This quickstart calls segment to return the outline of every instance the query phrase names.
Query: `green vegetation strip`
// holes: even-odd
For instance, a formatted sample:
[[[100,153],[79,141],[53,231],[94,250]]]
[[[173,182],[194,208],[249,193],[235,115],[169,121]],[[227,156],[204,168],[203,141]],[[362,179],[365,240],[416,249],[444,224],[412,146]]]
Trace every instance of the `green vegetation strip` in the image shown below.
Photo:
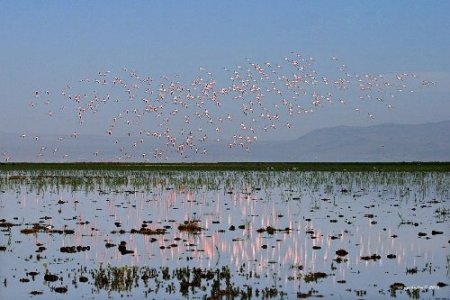
[[[385,171],[408,172],[426,172],[430,171],[439,172],[450,172],[450,162],[403,162],[381,163],[350,162],[340,163],[331,163],[327,162],[321,163],[297,162],[228,162],[206,163],[115,163],[113,162],[107,163],[77,162],[75,163],[0,163],[0,171],[17,170],[132,170],[159,171],[163,170],[184,171],[335,171],[339,172],[344,171],[356,172],[361,171]]]

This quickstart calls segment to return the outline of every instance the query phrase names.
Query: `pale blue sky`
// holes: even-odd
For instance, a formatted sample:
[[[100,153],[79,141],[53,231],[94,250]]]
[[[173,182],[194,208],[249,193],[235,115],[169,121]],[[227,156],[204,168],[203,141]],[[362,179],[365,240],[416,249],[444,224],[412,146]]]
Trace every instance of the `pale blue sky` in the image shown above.
[[[324,63],[323,74],[328,74],[329,61],[334,55],[354,73],[395,74],[404,72],[418,74],[420,78],[437,82],[432,87],[396,97],[395,110],[389,110],[371,103],[362,105],[362,109],[376,112],[374,120],[354,113],[353,109],[344,109],[327,106],[308,117],[295,121],[296,130],[282,131],[266,138],[294,138],[315,128],[342,125],[368,125],[385,122],[418,123],[450,119],[450,32],[450,1],[37,1],[0,1],[0,131],[9,132],[70,133],[75,129],[81,132],[104,134],[113,113],[106,105],[103,111],[80,128],[70,112],[65,111],[56,123],[47,116],[46,110],[29,107],[35,90],[52,90],[53,111],[65,104],[62,99],[55,99],[65,85],[107,70],[119,71],[124,67],[135,69],[141,74],[156,77],[163,75],[178,76],[187,82],[199,74],[199,66],[211,70],[217,77],[218,84],[226,85],[227,75],[223,69],[246,64],[246,59],[260,63],[268,62],[281,63],[293,50]],[[239,107],[223,106],[233,114]],[[358,97],[349,92],[348,97]]]

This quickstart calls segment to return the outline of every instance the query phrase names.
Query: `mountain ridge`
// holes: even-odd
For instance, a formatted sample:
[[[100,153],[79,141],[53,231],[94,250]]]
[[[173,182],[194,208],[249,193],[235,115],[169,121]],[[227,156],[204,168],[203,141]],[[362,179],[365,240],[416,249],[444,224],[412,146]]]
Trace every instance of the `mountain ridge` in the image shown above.
[[[311,162],[382,162],[437,161],[450,161],[450,120],[431,122],[420,124],[407,124],[387,123],[365,126],[348,126],[344,125],[332,127],[316,129],[297,138],[289,141],[277,142],[266,141],[253,144],[249,153],[238,147],[231,149],[224,145],[212,144],[204,144],[208,154],[183,158],[175,153],[168,157],[168,161],[196,161],[203,162],[226,161],[288,161]],[[0,132],[0,161],[6,160],[6,154],[14,161],[117,161],[120,146],[114,144],[114,139],[108,136],[84,135],[74,138],[69,135],[40,135],[37,142],[33,134],[29,134],[26,138],[21,138],[19,134]],[[141,161],[143,151],[148,151],[154,147],[162,147],[161,142],[148,140],[145,146],[130,149],[129,153],[132,157],[131,161]],[[64,138],[64,142],[55,142],[57,136]],[[131,140],[122,140],[121,144],[131,144]],[[63,158],[63,153],[68,153],[67,157]],[[152,156],[149,152],[147,158]]]
[[[361,127],[357,126],[339,126],[314,130],[292,141],[285,144],[285,155],[289,155],[296,160],[317,161],[437,161],[450,161],[450,120],[437,122],[432,122],[421,124],[403,124],[387,123]],[[295,155],[288,148],[295,148],[303,151]]]

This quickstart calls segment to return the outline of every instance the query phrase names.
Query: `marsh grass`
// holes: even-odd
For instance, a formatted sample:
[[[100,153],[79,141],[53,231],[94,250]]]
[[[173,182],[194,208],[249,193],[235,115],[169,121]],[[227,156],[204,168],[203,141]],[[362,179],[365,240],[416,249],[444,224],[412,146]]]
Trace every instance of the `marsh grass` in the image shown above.
[[[435,217],[441,222],[442,222],[446,221],[450,219],[450,208],[448,207],[440,207],[435,210]]]
[[[274,187],[285,187],[286,200],[296,196],[302,196],[302,187],[307,186],[314,194],[325,186],[324,192],[329,198],[333,195],[348,193],[357,196],[362,195],[375,186],[385,193],[397,195],[400,200],[406,198],[413,194],[419,200],[424,197],[430,188],[435,188],[437,193],[444,198],[448,197],[448,183],[450,172],[421,172],[417,171],[403,172],[383,172],[361,171],[352,173],[344,171],[288,171],[282,172],[254,170],[240,171],[210,170],[206,171],[160,170],[135,170],[117,169],[113,170],[89,169],[70,169],[63,164],[65,168],[59,169],[49,167],[42,169],[32,168],[28,170],[15,169],[7,170],[0,168],[0,191],[25,189],[29,192],[45,193],[50,191],[59,192],[65,190],[71,191],[98,192],[99,194],[120,193],[139,193],[162,192],[166,189],[202,191],[211,191],[224,190],[230,193],[245,193],[249,195],[256,190],[266,192],[265,200],[271,198],[270,190]],[[408,189],[414,185],[415,190]]]
[[[190,220],[185,220],[183,223],[178,226],[178,230],[183,231],[185,231],[191,233],[198,233],[202,231],[202,229],[200,225],[199,226],[200,220],[201,219],[188,219]]]
[[[177,292],[186,297],[200,293],[202,293],[204,299],[210,299],[235,298],[239,296],[242,299],[250,299],[253,291],[247,287],[240,287],[233,279],[232,273],[229,268],[225,266],[220,268],[212,269],[208,269],[197,267],[192,268],[186,267],[172,269],[165,267],[154,268],[147,266],[142,267],[125,265],[121,266],[115,266],[107,265],[105,268],[101,263],[98,269],[92,269],[90,272],[96,292],[106,291],[111,297],[114,292],[120,293],[123,297],[123,292],[130,292],[141,285],[149,289],[144,293],[160,294],[158,293],[176,294]],[[264,294],[270,292],[270,288],[268,287],[260,291]],[[255,292],[259,293],[259,289]]]

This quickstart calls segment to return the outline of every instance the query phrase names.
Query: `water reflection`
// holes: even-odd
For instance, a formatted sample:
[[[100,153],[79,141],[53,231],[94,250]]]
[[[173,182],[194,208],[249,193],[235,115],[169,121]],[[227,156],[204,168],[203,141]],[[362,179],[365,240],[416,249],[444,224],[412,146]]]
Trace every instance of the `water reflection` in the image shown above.
[[[17,171],[0,173],[1,238],[0,243],[1,279],[5,288],[0,292],[20,298],[38,294],[62,293],[69,298],[89,297],[94,293],[105,298],[112,293],[121,293],[138,297],[177,298],[181,295],[229,296],[278,297],[283,296],[287,298],[312,296],[339,297],[345,298],[359,296],[374,298],[385,296],[409,297],[414,294],[407,287],[416,285],[438,287],[420,291],[435,296],[448,294],[449,273],[448,228],[450,210],[448,187],[450,173],[344,172],[231,172],[199,171],[185,172],[91,171]],[[180,226],[191,220],[198,220],[199,231],[180,230]],[[57,283],[42,281],[45,273],[58,275]],[[389,287],[396,282],[404,283],[405,288],[393,290]],[[28,276],[29,272],[40,272],[36,277]],[[342,256],[336,254],[339,249],[348,253]],[[37,229],[25,234],[23,229]]]

